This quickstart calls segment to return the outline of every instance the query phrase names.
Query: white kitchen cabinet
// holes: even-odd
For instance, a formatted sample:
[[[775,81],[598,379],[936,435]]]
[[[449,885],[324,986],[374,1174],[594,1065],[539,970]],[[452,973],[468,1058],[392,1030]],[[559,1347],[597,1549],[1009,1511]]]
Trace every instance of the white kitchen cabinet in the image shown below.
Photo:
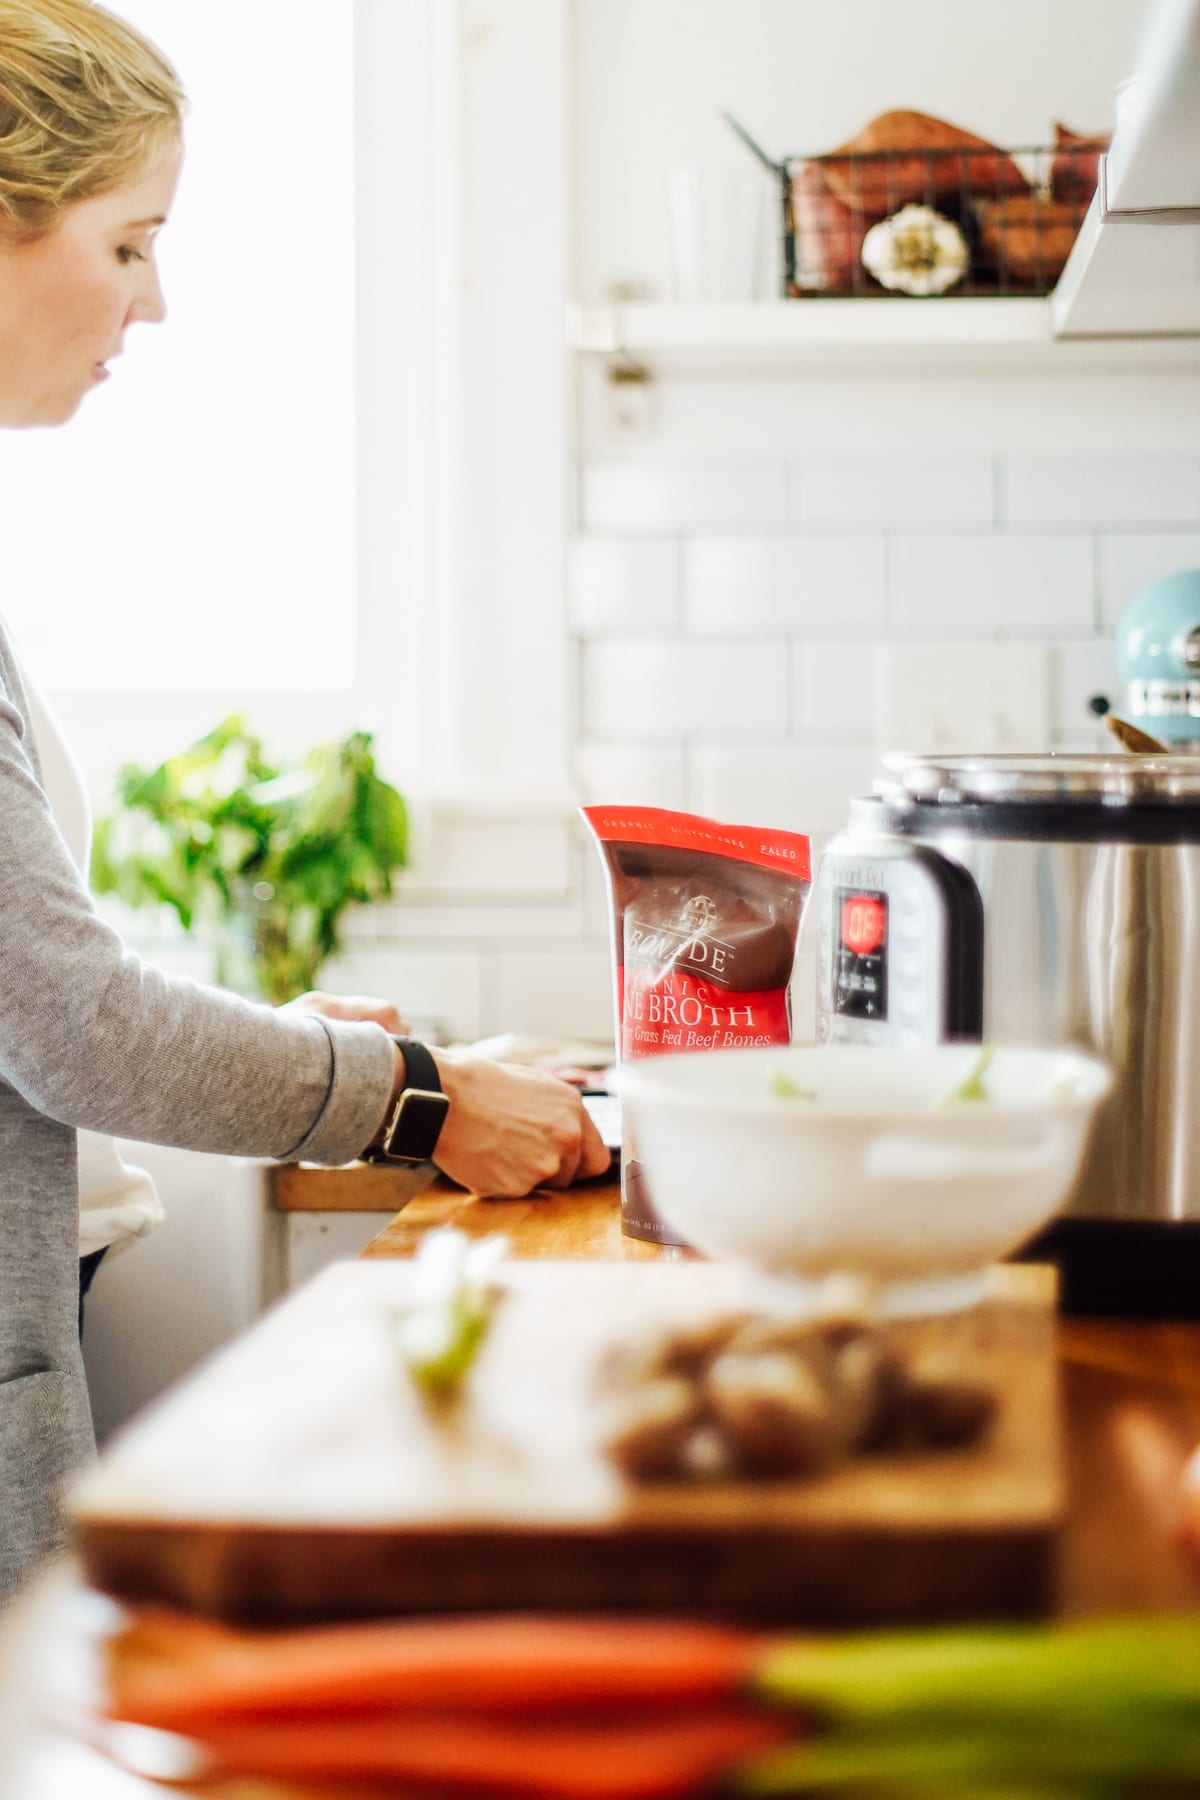
[[[1200,334],[1200,0],[1161,0],[1150,18],[1139,61],[1107,157],[1102,160],[1100,185],[1051,303],[1054,331],[1060,336]]]
[[[391,1215],[379,1211],[281,1212],[271,1202],[269,1163],[140,1144],[123,1144],[126,1159],[147,1169],[158,1187],[167,1215],[155,1231],[105,1259],[86,1303],[84,1350],[96,1430],[101,1442],[201,1361],[251,1325],[262,1311],[336,1259],[357,1257]],[[430,1171],[425,1166],[411,1174],[413,1191],[427,1184]]]
[[[138,1143],[121,1146],[127,1160],[149,1171],[164,1203],[165,1219],[153,1232],[104,1259],[86,1304],[84,1352],[97,1434],[101,1441],[201,1360],[250,1325],[277,1289],[264,1166],[257,1162]]]

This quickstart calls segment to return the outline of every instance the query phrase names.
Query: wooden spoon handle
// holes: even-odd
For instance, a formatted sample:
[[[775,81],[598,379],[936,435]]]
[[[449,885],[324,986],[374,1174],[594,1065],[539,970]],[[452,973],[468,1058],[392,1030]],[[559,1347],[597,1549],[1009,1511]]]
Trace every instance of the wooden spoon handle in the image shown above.
[[[1105,724],[1126,751],[1136,754],[1170,754],[1168,746],[1129,722],[1109,712],[1105,717]]]

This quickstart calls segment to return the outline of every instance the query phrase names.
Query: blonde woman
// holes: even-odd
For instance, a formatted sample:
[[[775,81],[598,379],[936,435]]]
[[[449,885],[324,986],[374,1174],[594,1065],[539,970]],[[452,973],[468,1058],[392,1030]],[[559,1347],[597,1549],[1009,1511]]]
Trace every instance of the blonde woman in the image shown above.
[[[511,1195],[603,1171],[609,1158],[574,1092],[554,1079],[414,1044],[390,1003],[310,995],[275,1011],[162,973],[134,956],[98,917],[85,888],[86,844],[77,830],[71,845],[47,795],[46,770],[64,757],[48,714],[33,715],[24,675],[0,624],[0,1598],[62,1542],[61,1486],[93,1442],[77,1333],[80,1286],[77,1132],[108,1134],[208,1151],[340,1164],[361,1155],[427,1156],[461,1183]],[[90,0],[0,0],[0,425],[22,429],[66,424],[92,388],[110,377],[131,326],[161,321],[166,313],[154,255],[180,176],[184,96],[173,68],[142,35]],[[155,1201],[133,1201],[106,1209],[110,1232],[135,1232],[152,1222]],[[94,1262],[96,1220],[86,1240]],[[397,1103],[415,1089],[419,1105]]]

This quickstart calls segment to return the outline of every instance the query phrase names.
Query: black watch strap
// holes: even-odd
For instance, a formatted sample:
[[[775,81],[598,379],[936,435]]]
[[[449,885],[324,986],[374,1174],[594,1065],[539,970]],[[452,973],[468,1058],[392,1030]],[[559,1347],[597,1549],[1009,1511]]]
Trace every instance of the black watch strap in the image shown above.
[[[442,1090],[435,1060],[428,1048],[418,1041],[393,1035],[392,1040],[400,1051],[405,1061],[405,1090],[413,1089],[440,1094]]]
[[[435,1060],[427,1047],[415,1040],[392,1037],[405,1060],[405,1085],[397,1098],[381,1132],[361,1154],[360,1159],[368,1162],[410,1165],[431,1160],[449,1107],[449,1101],[442,1091]]]

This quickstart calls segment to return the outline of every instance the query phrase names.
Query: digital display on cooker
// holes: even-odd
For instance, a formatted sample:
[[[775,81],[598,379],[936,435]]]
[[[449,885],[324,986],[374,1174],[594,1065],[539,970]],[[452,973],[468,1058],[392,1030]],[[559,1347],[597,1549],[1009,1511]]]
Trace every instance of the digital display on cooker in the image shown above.
[[[840,888],[836,893],[837,921],[837,941],[834,1004],[836,1013],[871,1020],[887,1020],[888,897],[884,892]]]

